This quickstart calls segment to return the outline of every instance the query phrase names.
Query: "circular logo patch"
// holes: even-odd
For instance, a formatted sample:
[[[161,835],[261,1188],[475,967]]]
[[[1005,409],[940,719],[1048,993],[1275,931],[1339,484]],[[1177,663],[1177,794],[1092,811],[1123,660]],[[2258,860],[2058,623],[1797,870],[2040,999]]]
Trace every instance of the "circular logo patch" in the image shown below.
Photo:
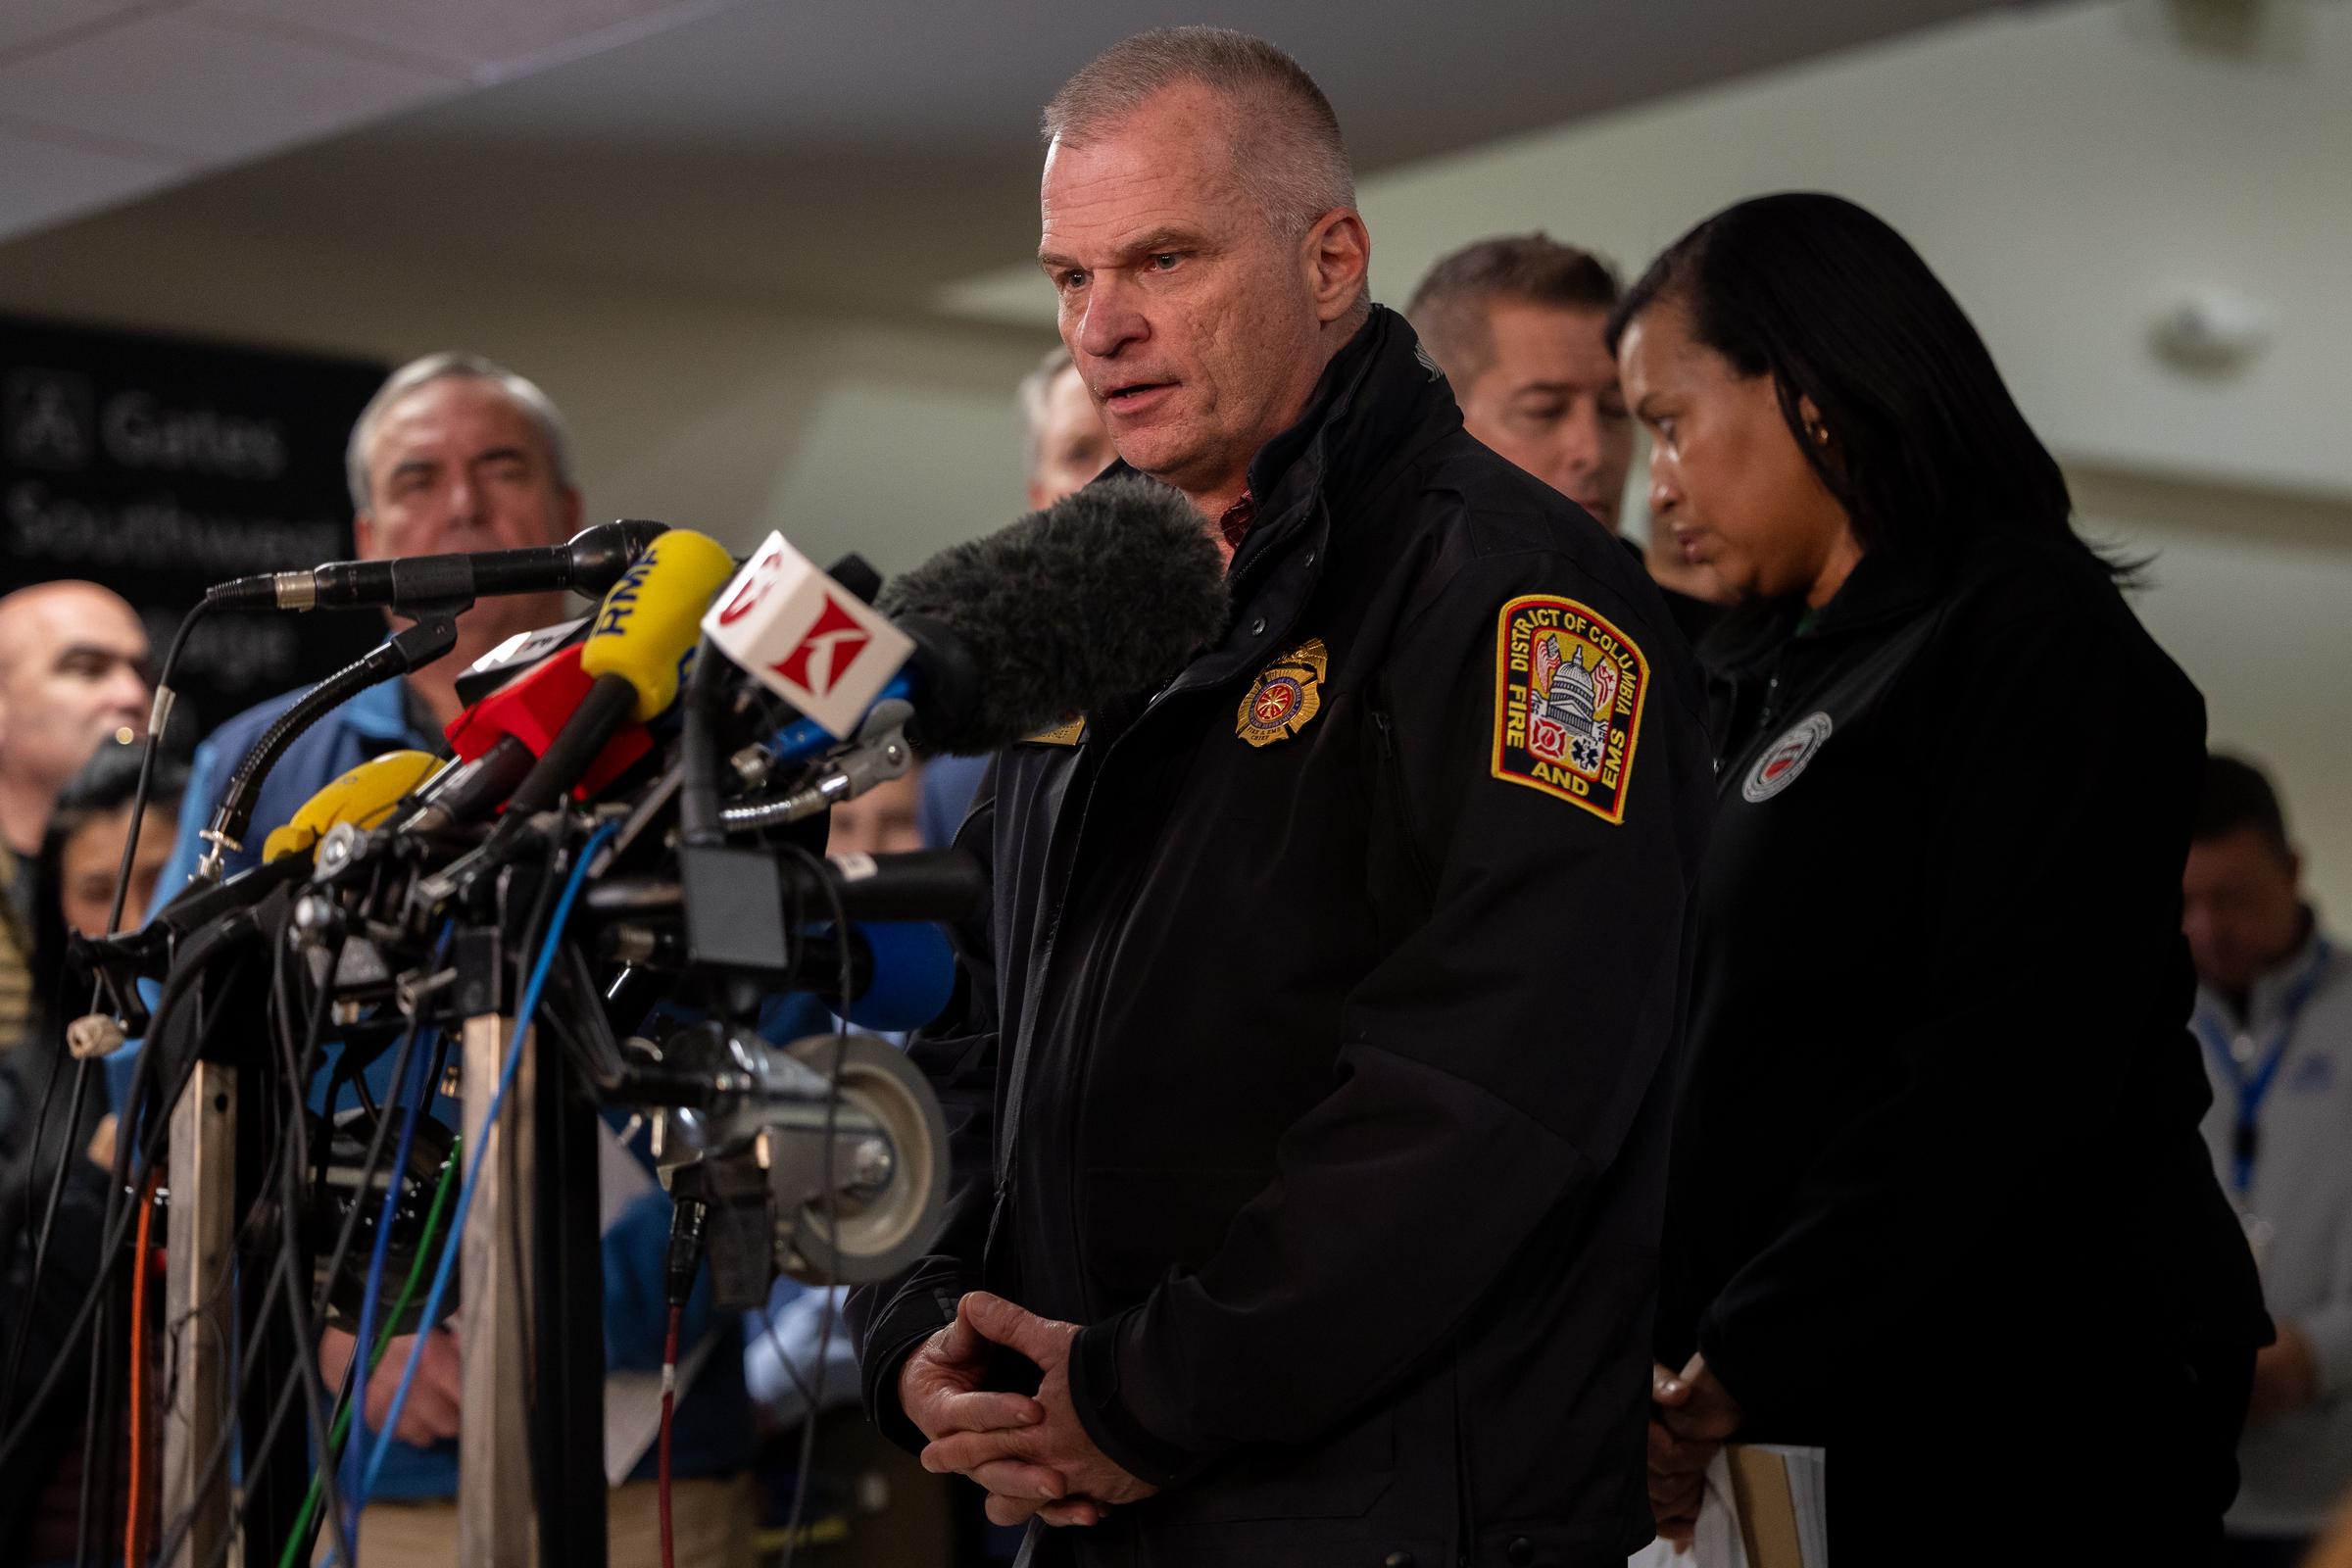
[[[1740,788],[1743,800],[1756,805],[1772,798],[1793,783],[1832,733],[1832,720],[1826,712],[1816,711],[1791,726],[1759,760]]]
[[[1278,727],[1298,706],[1300,698],[1300,687],[1297,679],[1277,675],[1269,679],[1257,691],[1251,704],[1250,724],[1256,728],[1271,729]]]

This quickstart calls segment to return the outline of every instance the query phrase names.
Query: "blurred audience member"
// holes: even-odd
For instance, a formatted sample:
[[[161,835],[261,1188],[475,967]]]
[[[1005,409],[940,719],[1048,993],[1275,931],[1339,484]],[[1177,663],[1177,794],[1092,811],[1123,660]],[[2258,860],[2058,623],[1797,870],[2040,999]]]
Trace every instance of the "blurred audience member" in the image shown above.
[[[2176,921],[2205,728],[2202,699],[2131,613],[2106,562],[2076,534],[2062,471],[2016,407],[1977,330],[1917,253],[1877,217],[1833,196],[1791,193],[1735,204],[1675,242],[1630,291],[1612,321],[1631,408],[1653,433],[1653,513],[1743,600],[1703,645],[1720,800],[1696,895],[1690,1049],[1670,1177],[1649,1474],[1660,1534],[1689,1538],[1705,1466],[1726,1439],[1825,1447],[1830,1534],[1841,1561],[1981,1565],[2027,1561],[2213,1563],[2235,1486],[2234,1446],[2265,1321],[2253,1266],[2196,1132],[2207,1099],[2184,1023],[2192,980]]]
[[[35,914],[30,866],[59,792],[108,736],[143,736],[148,718],[150,646],[134,610],[115,593],[90,582],[63,580],[26,587],[0,598],[0,1053],[23,1039],[37,1005],[29,971]]]
[[[1033,511],[1045,508],[1087,485],[1116,457],[1098,407],[1065,347],[1057,343],[1019,384],[1018,395],[1026,425],[1029,463],[1026,496]],[[929,760],[921,797],[918,822],[923,846],[949,848],[967,813],[989,759],[942,756]]]
[[[394,370],[356,420],[346,453],[358,554],[367,559],[556,545],[577,530],[582,515],[561,415],[543,391],[524,377],[471,353],[436,353]],[[372,686],[331,711],[290,744],[261,787],[244,847],[224,859],[229,875],[256,863],[265,839],[318,790],[356,764],[397,748],[438,749],[443,725],[460,710],[455,675],[509,635],[565,619],[571,602],[559,593],[483,598],[460,618],[457,651],[404,680]],[[692,1351],[709,1335],[717,1343],[679,1383],[673,1446],[679,1561],[747,1565],[752,1555],[751,1420],[743,1393],[739,1316],[710,1310],[707,1286],[689,1301],[682,1342]],[[430,1330],[416,1382],[360,1526],[360,1544],[373,1563],[448,1562],[455,1543],[461,1361],[452,1324]],[[667,1325],[663,1282],[671,1205],[648,1170],[637,1188],[608,1176],[601,1244],[605,1269],[605,1345],[614,1373],[659,1369]],[[161,881],[167,890],[184,885],[233,764],[294,699],[290,693],[235,716],[199,747],[183,808],[181,841]],[[655,1458],[650,1444],[607,1500],[612,1563],[650,1563],[656,1552]],[[344,1474],[356,1473],[358,1449],[374,1445],[414,1343],[402,1335],[367,1379]],[[320,1334],[319,1364],[338,1383],[352,1362],[353,1336],[332,1328]],[[368,1069],[368,1087],[380,1102],[392,1094],[389,1054]],[[435,1111],[455,1123],[458,1112],[444,1101]]]
[[[0,1054],[0,1347],[12,1342],[25,1313],[30,1313],[24,1384],[48,1374],[61,1351],[64,1332],[94,1279],[112,1152],[110,1123],[95,1076],[78,1108],[73,1104],[64,1030],[89,1000],[68,985],[66,954],[71,932],[105,932],[140,763],[140,748],[106,742],[57,796],[34,864],[34,960],[36,1024],[23,1048]],[[0,1479],[0,1541],[23,1543],[25,1561],[70,1562],[75,1555],[82,1446],[79,1379],[70,1376],[61,1381],[48,1405],[30,1415],[44,1436],[26,1446],[26,1460]],[[172,849],[185,767],[165,759],[157,766],[121,924],[126,931],[143,923],[158,872]],[[62,1167],[64,1180],[37,1300],[32,1292],[32,1265],[48,1193]],[[0,1407],[15,1411],[27,1388],[0,1395]]]
[[[1481,239],[1439,260],[1413,293],[1405,314],[1454,391],[1469,434],[1568,497],[1615,533],[1635,445],[1635,425],[1626,408],[1604,327],[1621,292],[1618,277],[1603,259],[1540,233]],[[1693,641],[1716,614],[1711,603],[1726,597],[1706,568],[1684,562],[1661,527],[1655,527],[1644,559],[1653,578],[1670,591],[1670,608]]]
[[[2323,930],[2301,887],[2302,865],[2272,784],[2258,767],[2234,756],[2210,756],[2184,876],[2183,926],[2200,980],[2194,1016],[2215,1097],[2203,1125],[2221,1180],[2236,1201],[2257,1260],[2278,1339],[2259,1352],[2240,1457],[2241,1489],[2229,1517],[2230,1562],[2259,1567],[2299,1561],[2352,1484],[2352,964]]]
[[[925,848],[925,838],[919,818],[925,779],[934,762],[919,765],[900,777],[875,786],[862,795],[832,807],[826,852],[833,855],[902,853]]]
[[[1022,381],[1018,390],[1029,440],[1028,501],[1033,510],[1046,508],[1088,484],[1107,466],[1116,455],[1099,411],[1066,347],[1056,344]]]

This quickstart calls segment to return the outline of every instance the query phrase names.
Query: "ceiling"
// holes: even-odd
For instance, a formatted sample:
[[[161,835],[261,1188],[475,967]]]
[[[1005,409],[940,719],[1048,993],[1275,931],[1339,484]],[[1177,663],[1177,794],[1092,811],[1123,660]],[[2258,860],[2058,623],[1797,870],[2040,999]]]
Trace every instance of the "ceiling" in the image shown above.
[[[713,9],[724,0],[8,0],[0,9],[0,237],[16,235],[374,121],[636,38]]]
[[[242,28],[253,49],[337,44],[399,79],[358,106],[377,122],[189,180],[144,199],[157,211],[226,222],[294,226],[424,258],[897,314],[928,310],[952,284],[1022,260],[1035,242],[1036,109],[1074,66],[1121,35],[1174,20],[1226,22],[1271,38],[1301,58],[1334,99],[1360,169],[1374,171],[1767,69],[2002,5],[1998,0],[1486,0],[1443,8],[1412,0],[1283,0],[1179,18],[1152,0],[1102,0],[1082,8],[1024,1],[879,0],[852,8],[761,0],[683,7],[647,0],[527,0],[519,9],[564,14],[545,27],[496,39],[450,35],[451,16],[506,17],[516,0],[227,0],[157,8],[120,0],[8,0],[11,7],[104,13],[181,29],[157,43],[185,53],[187,28]],[[96,67],[27,107],[8,74],[37,57],[12,56],[0,31],[0,139],[24,122],[75,122],[83,155],[135,153],[111,126],[139,125],[154,59],[111,84]],[[224,129],[211,144],[215,164],[252,156],[251,140]],[[223,94],[222,125],[253,112],[249,94]],[[412,87],[421,106],[378,118]],[[109,31],[102,16],[83,21],[93,42]],[[322,31],[319,19],[341,13],[343,33]],[[531,61],[527,72],[481,63]]]

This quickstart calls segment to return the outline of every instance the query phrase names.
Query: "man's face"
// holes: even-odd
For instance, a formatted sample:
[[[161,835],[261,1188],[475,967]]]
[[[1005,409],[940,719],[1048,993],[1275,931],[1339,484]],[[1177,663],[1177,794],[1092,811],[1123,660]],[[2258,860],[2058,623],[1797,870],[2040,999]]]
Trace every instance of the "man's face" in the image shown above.
[[[831,808],[826,852],[831,855],[905,853],[924,848],[919,824],[920,769],[873,787],[865,793]]]
[[[1044,509],[1077,491],[1102,472],[1114,457],[1108,430],[1074,364],[1054,376],[1045,400],[1042,424],[1036,433],[1037,457],[1027,485],[1031,509]]]
[[[1492,347],[1486,368],[1455,390],[1469,433],[1513,464],[1554,487],[1613,530],[1633,453],[1633,427],[1620,390],[1616,364],[1607,347],[1603,313],[1501,298],[1485,306]]]
[[[358,552],[366,559],[534,547],[563,542],[578,529],[579,495],[561,482],[542,432],[511,396],[494,382],[474,377],[448,377],[426,383],[391,407],[376,426],[367,459],[370,505],[354,518]],[[514,621],[508,630],[527,628],[554,618],[536,599],[485,599],[467,618],[468,629],[487,630],[484,620]]]
[[[2198,975],[2204,984],[2226,994],[2244,994],[2255,980],[2290,956],[2301,939],[2303,926],[2298,858],[2282,852],[2255,828],[2243,828],[2221,836],[2191,843],[2183,877],[2183,928]]]
[[[1041,265],[1057,289],[1060,332],[1122,458],[1137,468],[1198,498],[1237,490],[1252,455],[1301,415],[1327,357],[1318,351],[1320,327],[1352,307],[1353,292],[1335,310],[1324,297],[1322,222],[1306,235],[1286,235],[1243,191],[1231,164],[1233,108],[1208,88],[1181,83],[1152,96],[1121,125],[1079,146],[1057,141],[1049,152],[1042,186]]]
[[[109,591],[86,584],[60,584],[26,591],[0,615],[0,769],[35,788],[52,794],[66,783],[106,739],[120,731],[143,736],[148,717],[150,646],[142,624],[129,606]]]

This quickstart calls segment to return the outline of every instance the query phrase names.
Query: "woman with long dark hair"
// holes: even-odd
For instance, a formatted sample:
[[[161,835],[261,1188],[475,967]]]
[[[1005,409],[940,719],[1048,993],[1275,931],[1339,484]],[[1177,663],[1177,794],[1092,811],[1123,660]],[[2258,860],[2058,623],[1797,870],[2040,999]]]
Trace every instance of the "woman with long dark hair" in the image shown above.
[[[2193,984],[2180,930],[2180,881],[2204,743],[2202,698],[2139,626],[2118,590],[2119,568],[2076,535],[2066,484],[1956,303],[1901,236],[1860,207],[1826,195],[1787,194],[1740,203],[1700,223],[1647,269],[1610,322],[1630,404],[1653,436],[1652,519],[1742,600],[1703,647],[1719,804],[1698,896],[1689,1060],[1672,1172],[1650,1467],[1660,1532],[1689,1537],[1706,1464],[1724,1439],[1824,1446],[1830,1525],[1841,1568],[1860,1563],[2213,1560],[2257,1343],[2269,1335],[2248,1250],[2197,1133],[2209,1091],[2185,1023]]]

